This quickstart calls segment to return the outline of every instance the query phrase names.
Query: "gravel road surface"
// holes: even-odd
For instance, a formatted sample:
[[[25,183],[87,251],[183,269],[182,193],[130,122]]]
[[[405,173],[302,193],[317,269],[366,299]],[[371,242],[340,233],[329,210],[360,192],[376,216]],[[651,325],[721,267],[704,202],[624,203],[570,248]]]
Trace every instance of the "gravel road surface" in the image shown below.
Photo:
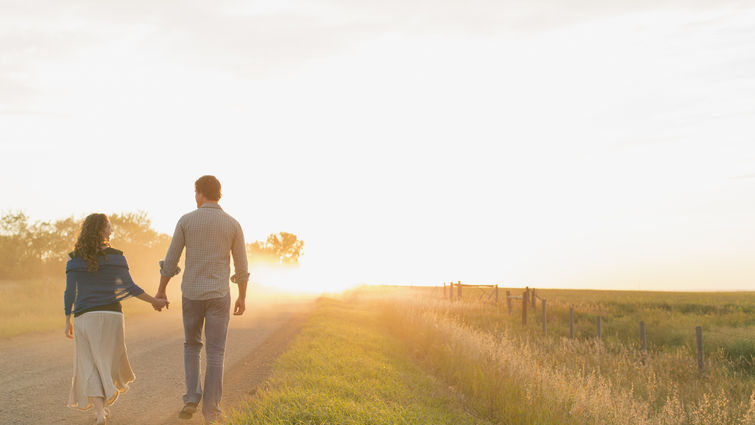
[[[44,334],[16,337],[0,341],[0,425],[91,425],[94,421],[92,411],[83,412],[66,407],[73,366],[73,341],[64,337],[64,319],[61,315],[61,331]],[[110,425],[162,425],[173,424],[190,425],[203,423],[200,411],[190,420],[177,419],[177,412],[182,406],[183,382],[183,331],[180,312],[180,303],[174,303],[170,311],[131,318],[126,307],[126,340],[129,357],[136,379],[111,408]],[[266,380],[273,362],[297,333],[311,308],[311,302],[292,302],[277,304],[255,305],[249,303],[244,316],[232,316],[226,346],[223,411],[236,406]]]

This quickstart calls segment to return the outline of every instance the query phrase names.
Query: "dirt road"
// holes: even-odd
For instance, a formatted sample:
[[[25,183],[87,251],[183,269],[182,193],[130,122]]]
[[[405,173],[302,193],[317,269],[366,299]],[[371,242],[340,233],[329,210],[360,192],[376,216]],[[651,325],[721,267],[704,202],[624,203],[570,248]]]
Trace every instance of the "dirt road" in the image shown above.
[[[66,407],[73,365],[73,341],[64,337],[62,325],[60,331],[41,335],[18,337],[0,341],[0,425],[88,425],[93,423],[93,413],[74,410]],[[174,424],[189,425],[202,423],[200,412],[191,420],[177,419],[177,413],[182,405],[181,397],[184,391],[183,372],[183,329],[181,324],[180,305],[175,305],[171,311],[130,318],[126,310],[126,338],[129,357],[136,379],[111,408],[111,425],[161,425]],[[297,333],[305,319],[311,304],[303,302],[281,304],[249,305],[244,316],[231,318],[226,350],[223,408],[226,412],[237,404],[267,378],[272,363]]]

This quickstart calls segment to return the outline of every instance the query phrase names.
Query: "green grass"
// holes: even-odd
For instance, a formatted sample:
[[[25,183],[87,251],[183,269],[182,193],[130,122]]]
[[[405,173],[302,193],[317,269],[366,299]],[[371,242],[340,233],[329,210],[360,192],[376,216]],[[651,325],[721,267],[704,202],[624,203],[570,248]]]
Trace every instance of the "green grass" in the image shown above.
[[[419,368],[405,345],[390,334],[380,320],[380,313],[363,304],[355,305],[331,299],[321,299],[305,327],[287,351],[276,363],[273,374],[266,387],[244,406],[230,415],[229,424],[424,424],[483,424],[487,422],[464,411],[454,391]]]

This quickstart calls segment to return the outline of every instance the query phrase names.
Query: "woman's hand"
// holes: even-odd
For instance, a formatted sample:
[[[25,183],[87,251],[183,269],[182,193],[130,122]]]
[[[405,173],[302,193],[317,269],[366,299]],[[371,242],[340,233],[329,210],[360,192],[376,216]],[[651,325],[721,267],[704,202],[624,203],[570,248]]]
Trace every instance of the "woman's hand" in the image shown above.
[[[69,315],[66,319],[66,323],[65,334],[67,338],[73,339],[74,337],[74,332],[73,325],[71,321],[70,317]]]

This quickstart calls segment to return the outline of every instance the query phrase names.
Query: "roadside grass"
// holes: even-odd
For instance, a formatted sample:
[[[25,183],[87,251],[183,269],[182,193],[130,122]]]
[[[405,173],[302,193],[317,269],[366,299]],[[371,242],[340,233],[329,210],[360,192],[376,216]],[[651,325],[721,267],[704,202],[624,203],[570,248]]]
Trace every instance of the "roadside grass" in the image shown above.
[[[62,331],[65,326],[63,304],[63,287],[49,280],[35,280],[31,281],[6,281],[0,282],[0,338],[35,332],[49,331],[59,327]]]
[[[706,370],[702,375],[698,372],[695,357],[684,344],[651,349],[646,358],[634,344],[624,344],[619,338],[604,340],[601,345],[593,338],[570,339],[550,329],[547,336],[542,335],[538,322],[533,326],[522,327],[520,322],[498,307],[473,301],[449,302],[441,298],[428,296],[427,290],[399,288],[366,288],[349,294],[351,302],[367,304],[382,312],[381,321],[399,338],[412,348],[416,358],[434,375],[454,386],[464,394],[467,408],[475,414],[496,423],[519,424],[656,424],[660,425],[707,424],[755,425],[755,377],[744,363],[731,359],[721,350],[706,353]],[[685,326],[696,320],[680,318]],[[673,326],[673,322],[665,322],[665,326]]]
[[[479,424],[490,423],[463,410],[463,402],[457,392],[419,368],[405,344],[391,336],[381,321],[380,312],[363,304],[352,304],[332,299],[323,298],[317,301],[316,309],[300,334],[285,353],[276,362],[271,379],[252,399],[229,415],[227,424],[239,425],[266,424]]]

